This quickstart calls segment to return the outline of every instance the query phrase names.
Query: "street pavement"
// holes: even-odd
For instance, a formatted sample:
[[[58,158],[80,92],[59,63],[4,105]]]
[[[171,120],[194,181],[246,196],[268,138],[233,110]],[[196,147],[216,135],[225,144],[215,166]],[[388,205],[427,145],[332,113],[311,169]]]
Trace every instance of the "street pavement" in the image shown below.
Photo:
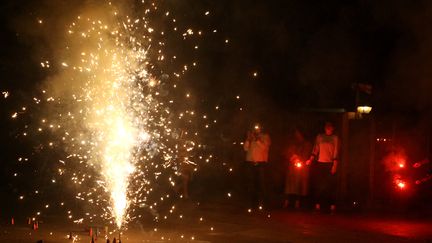
[[[362,242],[396,242],[432,242],[432,219],[416,219],[399,216],[336,213],[332,215],[307,211],[279,210],[254,210],[250,212],[245,208],[224,203],[199,203],[190,201],[177,204],[175,212],[165,214],[161,213],[158,222],[153,222],[149,220],[129,222],[128,228],[121,236],[122,243],[155,242],[275,242],[324,242],[347,242],[351,243]],[[36,242],[40,240],[44,242],[91,242],[88,225],[81,225],[58,223],[48,221],[40,224],[38,230],[34,230],[22,220],[16,219],[14,225],[2,225],[0,233],[0,242]],[[98,230],[100,232],[95,242],[105,242],[105,226],[100,226]],[[108,238],[112,241],[114,237],[118,238],[118,232],[108,229]],[[93,228],[92,233],[95,239],[97,229]],[[74,239],[68,239],[71,233]]]

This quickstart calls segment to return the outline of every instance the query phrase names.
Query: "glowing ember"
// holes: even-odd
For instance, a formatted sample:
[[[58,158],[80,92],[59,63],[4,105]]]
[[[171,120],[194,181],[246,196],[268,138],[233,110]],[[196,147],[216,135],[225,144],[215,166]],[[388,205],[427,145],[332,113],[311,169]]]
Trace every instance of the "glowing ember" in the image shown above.
[[[397,185],[400,189],[404,189],[406,186],[405,182],[401,181],[397,183]]]
[[[399,176],[401,175],[396,175],[394,179],[394,182],[397,188],[401,190],[406,189],[407,185],[407,183]]]

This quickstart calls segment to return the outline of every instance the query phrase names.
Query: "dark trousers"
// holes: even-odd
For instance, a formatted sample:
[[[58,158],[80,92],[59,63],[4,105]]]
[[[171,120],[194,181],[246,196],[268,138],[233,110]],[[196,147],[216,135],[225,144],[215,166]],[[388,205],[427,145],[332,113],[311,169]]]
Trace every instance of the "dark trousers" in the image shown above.
[[[262,206],[266,201],[265,184],[264,180],[265,176],[265,171],[267,166],[267,162],[260,162],[256,163],[247,161],[244,164],[244,176],[245,182],[246,196],[249,200],[250,206],[254,208],[258,206]]]
[[[318,203],[324,206],[329,206],[335,203],[336,179],[335,175],[331,174],[331,169],[334,163],[324,163],[315,161],[311,164],[310,173],[310,191],[312,198],[313,203]]]

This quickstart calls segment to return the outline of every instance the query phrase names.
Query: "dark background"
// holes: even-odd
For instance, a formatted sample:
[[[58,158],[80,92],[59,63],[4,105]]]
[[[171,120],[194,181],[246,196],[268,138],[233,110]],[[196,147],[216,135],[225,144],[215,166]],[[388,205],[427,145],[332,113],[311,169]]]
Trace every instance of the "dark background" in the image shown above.
[[[428,94],[430,89],[429,74],[431,34],[427,25],[430,21],[431,2],[427,1],[369,1],[365,0],[351,1],[327,1],[323,2],[309,1],[167,1],[161,3],[178,17],[179,26],[201,27],[209,32],[214,28],[219,31],[216,35],[202,42],[198,56],[200,67],[193,75],[195,88],[212,96],[227,95],[232,92],[260,98],[281,109],[291,109],[301,107],[331,107],[352,108],[353,98],[352,84],[358,82],[373,85],[376,112],[399,111],[411,111],[428,112],[431,104]],[[47,44],[39,39],[32,39],[23,26],[38,18],[42,14],[52,12],[58,7],[60,11],[67,6],[71,13],[84,2],[78,0],[73,3],[58,1],[19,1],[2,1],[1,12],[1,63],[2,89],[30,89],[43,79],[39,63],[34,58],[34,51]],[[212,17],[205,21],[199,21],[205,10],[210,10]],[[60,12],[53,16],[60,18],[68,14]],[[252,76],[253,72],[258,72],[257,79]],[[224,40],[230,39],[226,46]]]

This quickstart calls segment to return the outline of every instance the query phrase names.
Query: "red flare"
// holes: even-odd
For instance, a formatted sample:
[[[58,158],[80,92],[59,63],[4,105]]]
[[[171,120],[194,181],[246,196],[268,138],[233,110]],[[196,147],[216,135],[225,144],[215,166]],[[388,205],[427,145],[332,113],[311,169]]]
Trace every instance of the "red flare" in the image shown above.
[[[37,221],[34,221],[33,224],[33,230],[37,230],[38,229],[38,225]]]

